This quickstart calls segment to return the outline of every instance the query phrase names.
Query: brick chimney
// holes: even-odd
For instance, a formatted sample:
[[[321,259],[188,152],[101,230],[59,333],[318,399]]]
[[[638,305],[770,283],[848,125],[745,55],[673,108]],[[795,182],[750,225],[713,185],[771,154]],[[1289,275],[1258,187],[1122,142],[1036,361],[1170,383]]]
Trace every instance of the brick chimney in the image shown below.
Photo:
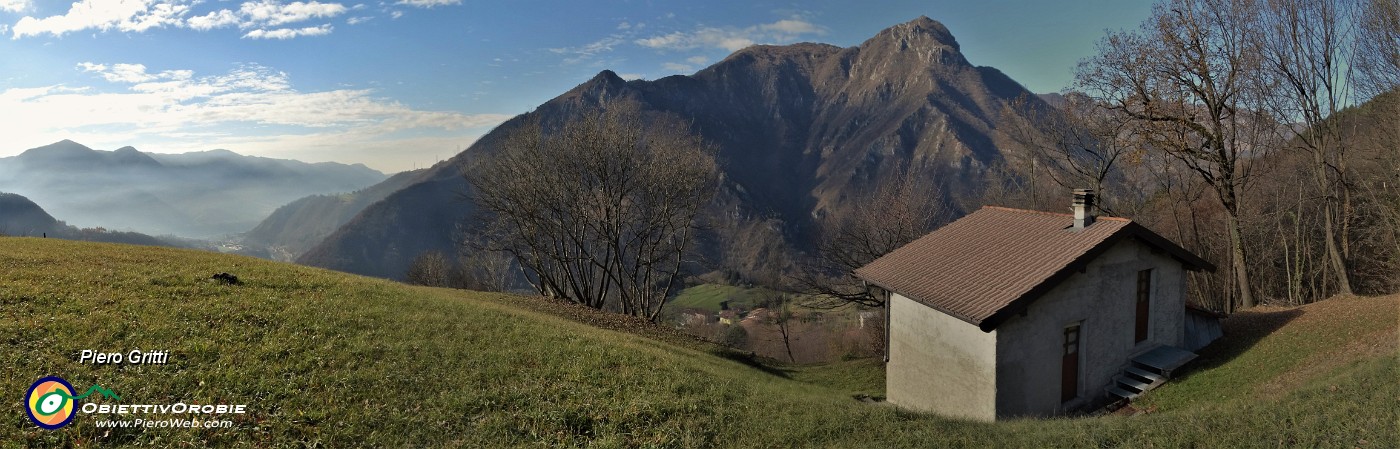
[[[1083,229],[1093,224],[1095,217],[1095,195],[1093,189],[1074,189],[1072,206],[1074,217],[1074,229]]]

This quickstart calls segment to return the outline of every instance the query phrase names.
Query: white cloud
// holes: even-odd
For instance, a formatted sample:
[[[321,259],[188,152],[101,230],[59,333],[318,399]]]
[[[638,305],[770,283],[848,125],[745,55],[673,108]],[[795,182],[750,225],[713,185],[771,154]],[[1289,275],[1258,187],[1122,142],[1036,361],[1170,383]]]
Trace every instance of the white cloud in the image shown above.
[[[328,23],[312,27],[288,28],[282,26],[317,19],[326,19],[343,14],[352,9],[338,3],[325,3],[316,1],[284,3],[280,1],[266,0],[242,2],[237,11],[226,9],[210,12],[202,16],[191,17],[184,24],[190,28],[201,31],[236,26],[243,29],[253,29],[244,34],[243,38],[264,39],[288,39],[301,36],[314,36],[328,34],[333,30]],[[351,25],[370,19],[367,17],[359,17],[348,20]]]
[[[688,73],[693,71],[695,67],[685,64],[669,62],[667,63],[662,63],[662,69],[670,72],[684,73]]]
[[[806,34],[824,34],[825,30],[809,22],[797,19],[788,19],[775,22],[771,24],[759,25],[762,30],[773,32],[783,33],[791,35]]]
[[[330,18],[344,13],[348,10],[344,5],[336,3],[322,3],[317,1],[305,2],[296,2],[284,4],[278,1],[267,0],[252,2],[245,2],[240,7],[240,13],[250,22],[261,25],[274,26],[300,22],[315,18]]]
[[[29,0],[0,0],[0,11],[15,12],[21,12],[29,7]]]
[[[314,1],[285,3],[279,0],[259,0],[242,2],[237,10],[221,9],[189,18],[191,7],[201,0],[82,0],[74,3],[66,14],[41,18],[25,16],[9,29],[14,39],[49,34],[56,36],[89,29],[104,31],[114,30],[141,33],[154,28],[181,27],[202,31],[235,26],[254,30],[244,34],[244,38],[287,39],[300,36],[325,35],[333,29],[327,24],[312,27],[288,28],[283,26],[318,19],[327,19],[344,14],[351,9],[340,3]],[[7,8],[16,0],[0,0],[3,6]]]
[[[364,23],[373,19],[375,17],[369,16],[358,16],[356,17],[352,17],[346,20],[346,23],[350,25],[355,25],[359,24]]]
[[[35,88],[13,88],[0,92],[0,104],[8,102],[18,102],[35,98],[43,97],[55,93],[62,93],[81,92],[86,89],[77,89],[60,86],[47,86]]]
[[[83,70],[85,72],[103,72],[107,70],[108,66],[102,64],[98,64],[87,62],[82,62],[77,65],[79,69]]]
[[[105,31],[114,29],[127,32],[144,32],[152,28],[180,25],[183,16],[189,13],[190,0],[155,1],[151,0],[82,0],[72,4],[67,14],[42,18],[27,16],[22,18],[11,27],[12,38],[50,34],[57,37],[68,33],[90,29]]]
[[[435,143],[434,151],[450,155],[448,148],[463,144],[510,117],[502,114],[465,114],[457,112],[420,110],[380,96],[371,89],[340,89],[305,93],[295,89],[288,74],[260,65],[246,65],[221,74],[201,76],[189,70],[151,71],[143,64],[102,64],[89,62],[76,65],[78,69],[92,74],[102,88],[55,86],[0,89],[0,133],[6,135],[8,150],[35,147],[63,139],[72,139],[95,147],[114,147],[159,141],[161,151],[198,150],[223,147],[253,153],[323,148],[327,153],[341,147],[361,148],[366,159],[375,155],[374,149],[397,148],[397,138]],[[321,159],[370,161],[323,154]],[[381,166],[399,170],[388,156]]]
[[[754,44],[775,44],[790,43],[806,35],[825,35],[825,29],[801,19],[794,18],[742,28],[726,27],[701,27],[689,32],[677,32],[634,40],[634,43],[645,47],[669,51],[681,51],[702,48],[714,48],[735,51]]]
[[[645,75],[637,73],[619,73],[618,76],[623,79],[629,81],[636,80],[645,79]]]
[[[77,66],[85,72],[92,72],[100,74],[103,78],[110,82],[119,83],[139,83],[158,79],[162,75],[154,75],[146,73],[146,66],[139,64],[115,64],[111,67],[101,64],[95,64],[87,62],[83,62]]]
[[[404,5],[425,8],[430,8],[438,6],[457,5],[462,2],[459,0],[400,0],[395,3],[397,5]]]
[[[698,55],[685,59],[688,63],[696,65],[701,65],[705,64],[708,60],[708,58],[704,56]]]
[[[400,18],[405,14],[401,11],[396,10],[391,12],[391,18],[394,19],[398,19]]]
[[[190,4],[160,3],[152,4],[149,10],[135,15],[130,21],[124,22],[118,26],[118,30],[141,33],[153,28],[162,28],[166,26],[178,27],[183,23],[183,16],[189,13]]]
[[[221,10],[209,13],[203,16],[192,17],[188,19],[186,23],[190,28],[201,31],[207,31],[213,29],[239,25],[241,21],[237,14],[230,10],[226,9]]]
[[[333,28],[330,24],[320,25],[321,26],[298,28],[284,28],[268,30],[264,29],[255,29],[246,33],[242,38],[255,39],[276,39],[283,40],[303,36],[318,36],[330,34]]]
[[[614,47],[625,42],[621,36],[614,35],[577,47],[551,48],[548,50],[556,54],[573,55],[563,60],[567,64],[572,64],[591,59],[600,54],[613,51]]]

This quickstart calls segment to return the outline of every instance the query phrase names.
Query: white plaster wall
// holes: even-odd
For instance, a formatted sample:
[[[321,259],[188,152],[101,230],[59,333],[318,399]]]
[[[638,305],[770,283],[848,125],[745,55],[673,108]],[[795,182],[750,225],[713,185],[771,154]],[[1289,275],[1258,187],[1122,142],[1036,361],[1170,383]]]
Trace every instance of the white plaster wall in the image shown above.
[[[890,326],[889,361],[886,367],[887,376],[886,393],[888,402],[904,408],[933,412],[946,416],[988,421],[996,419],[996,331],[987,334],[975,326],[895,293],[890,296]]]
[[[1161,344],[1180,346],[1183,337],[1185,273],[1180,263],[1133,239],[1125,239],[1088,264],[1083,273],[1076,273],[1032,304],[1025,315],[1011,318],[997,328],[997,418],[1053,415],[1103,395],[1113,376],[1119,373],[1130,357]],[[1083,321],[1081,329],[1079,400],[1060,404],[1063,327],[1077,321]],[[1149,338],[1140,343],[1134,344],[1136,285],[1138,270],[1153,269]]]

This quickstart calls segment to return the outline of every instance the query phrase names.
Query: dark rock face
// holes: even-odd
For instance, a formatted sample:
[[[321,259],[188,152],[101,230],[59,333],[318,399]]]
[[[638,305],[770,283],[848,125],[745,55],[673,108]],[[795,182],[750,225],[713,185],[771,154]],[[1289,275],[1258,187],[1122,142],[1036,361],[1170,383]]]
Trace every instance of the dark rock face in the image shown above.
[[[898,172],[912,172],[951,200],[976,193],[988,166],[1004,157],[995,131],[1004,111],[1021,95],[1038,107],[1044,103],[996,69],[970,65],[955,39],[941,23],[922,17],[887,29],[858,46],[849,48],[807,43],[784,46],[751,46],[691,76],[673,76],[651,81],[624,81],[608,70],[530,112],[546,125],[562,122],[581,109],[606,100],[629,99],[641,102],[645,110],[676,114],[693,123],[693,129],[719,148],[725,182],[719,203],[782,219],[799,248],[820,216],[862,206],[855,199]],[[460,175],[460,166],[494,151],[503,136],[522,122],[523,116],[502,125],[422,181],[375,204],[300,259],[302,263],[382,277],[400,277],[418,248],[451,250],[457,223],[470,219],[469,202],[426,202],[426,197],[446,198],[469,188]]]

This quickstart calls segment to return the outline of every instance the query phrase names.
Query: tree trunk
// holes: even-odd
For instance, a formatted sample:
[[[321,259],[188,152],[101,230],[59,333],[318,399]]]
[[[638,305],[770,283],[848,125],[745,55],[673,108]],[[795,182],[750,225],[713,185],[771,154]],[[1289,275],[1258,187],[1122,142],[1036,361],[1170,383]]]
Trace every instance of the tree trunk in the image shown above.
[[[1350,284],[1345,260],[1337,244],[1339,236],[1337,230],[1335,215],[1338,191],[1332,187],[1325,153],[1323,148],[1315,148],[1311,151],[1313,158],[1313,170],[1319,193],[1323,199],[1323,226],[1327,263],[1335,274],[1339,294],[1351,295],[1353,291]],[[1326,291],[1318,292],[1320,297],[1314,299],[1321,299],[1327,295]]]
[[[784,346],[791,362],[795,363],[795,359],[792,350],[787,321],[785,319],[779,323],[779,326],[783,341]]]
[[[1326,240],[1325,244],[1328,260],[1333,270],[1337,273],[1336,278],[1338,290],[1337,293],[1343,295],[1353,295],[1353,290],[1349,280],[1349,275],[1345,262],[1336,242],[1337,238],[1336,231],[1334,224],[1333,208],[1329,204],[1324,207],[1324,236]]]
[[[1232,263],[1239,296],[1240,308],[1245,309],[1251,308],[1256,304],[1251,285],[1249,281],[1249,276],[1241,234],[1241,225],[1237,215],[1237,211],[1227,207],[1227,216],[1230,242],[1232,249]]]

